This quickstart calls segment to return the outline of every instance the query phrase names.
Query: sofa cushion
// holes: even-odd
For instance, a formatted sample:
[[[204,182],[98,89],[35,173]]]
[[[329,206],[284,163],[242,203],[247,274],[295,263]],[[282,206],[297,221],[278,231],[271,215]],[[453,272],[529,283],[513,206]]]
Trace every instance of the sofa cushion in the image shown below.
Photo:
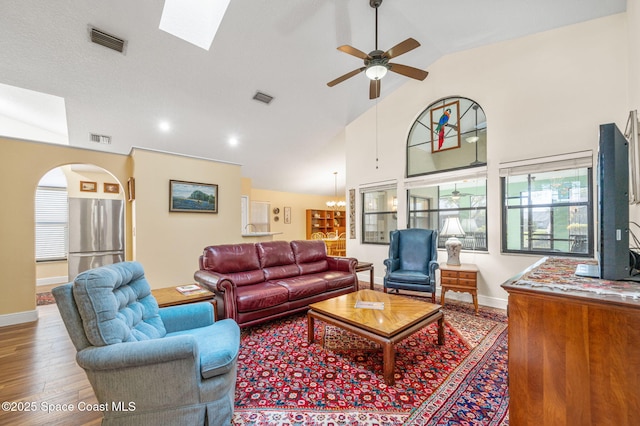
[[[274,280],[296,276],[299,274],[299,269],[295,262],[295,258],[293,252],[289,243],[285,241],[272,241],[268,242],[261,242],[256,244],[258,254],[261,266],[264,272],[265,280]]]
[[[327,282],[322,278],[318,276],[303,275],[299,276],[277,281],[277,284],[287,289],[289,300],[296,300],[305,298],[325,292],[327,289]]]
[[[168,333],[166,337],[181,335],[190,335],[194,337],[196,341],[200,358],[200,372],[202,377],[206,379],[226,373],[232,369],[238,354],[240,341],[240,334],[238,325],[232,319],[225,319],[208,326],[171,333]]]
[[[350,286],[354,286],[355,282],[354,274],[346,271],[340,271],[331,270],[323,272],[312,275],[321,278],[327,282],[327,290],[331,290],[348,287]]]
[[[246,312],[264,309],[281,304],[286,303],[289,299],[288,290],[285,288],[272,282],[265,282],[248,286],[238,287],[236,296],[237,308],[239,312]]]
[[[226,275],[235,282],[237,286],[249,285],[264,281],[264,274],[261,268],[255,244],[251,243],[239,244],[210,246],[205,248],[202,261],[205,269],[221,274]]]
[[[137,262],[122,262],[82,272],[75,278],[73,288],[73,295],[79,311],[87,338],[93,346],[103,346],[118,343],[145,340],[164,337],[167,333],[159,314],[159,309],[155,299],[151,294],[150,287],[145,277],[142,265]]]
[[[326,246],[324,242],[320,240],[299,240],[290,242],[297,263],[300,270],[300,274],[308,274],[320,272],[328,270],[327,256],[326,251]]]

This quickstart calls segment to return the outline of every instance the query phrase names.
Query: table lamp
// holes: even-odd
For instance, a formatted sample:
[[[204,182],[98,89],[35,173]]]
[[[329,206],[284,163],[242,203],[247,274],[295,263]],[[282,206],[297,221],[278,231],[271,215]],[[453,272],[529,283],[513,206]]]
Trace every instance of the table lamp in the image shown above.
[[[455,236],[464,236],[465,233],[458,217],[446,218],[443,227],[441,231],[441,235],[449,237],[445,243],[445,246],[448,254],[447,265],[453,265],[460,266],[460,253],[462,246],[462,242]]]

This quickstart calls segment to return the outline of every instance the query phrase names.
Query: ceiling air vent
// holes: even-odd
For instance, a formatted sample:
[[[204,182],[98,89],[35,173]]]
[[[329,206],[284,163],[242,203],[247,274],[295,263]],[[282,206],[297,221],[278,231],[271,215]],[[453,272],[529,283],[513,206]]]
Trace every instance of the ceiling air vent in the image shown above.
[[[91,28],[90,35],[91,41],[95,43],[103,46],[108,48],[122,53],[124,49],[125,40],[118,38],[114,36],[101,31],[95,28]]]
[[[269,104],[274,98],[271,96],[261,92],[256,92],[256,93],[253,97],[253,99],[266,104]]]
[[[103,135],[96,134],[90,133],[90,141],[96,143],[104,144],[109,145],[111,144],[111,136]]]

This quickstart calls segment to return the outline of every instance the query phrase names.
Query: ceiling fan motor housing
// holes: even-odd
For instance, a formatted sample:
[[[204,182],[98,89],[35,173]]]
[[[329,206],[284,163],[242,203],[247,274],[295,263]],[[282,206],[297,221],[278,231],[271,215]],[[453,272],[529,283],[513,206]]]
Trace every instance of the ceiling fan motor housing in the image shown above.
[[[384,52],[380,50],[375,50],[369,53],[370,58],[364,59],[364,65],[368,67],[376,65],[380,65],[384,66],[388,68],[388,58],[383,56]]]

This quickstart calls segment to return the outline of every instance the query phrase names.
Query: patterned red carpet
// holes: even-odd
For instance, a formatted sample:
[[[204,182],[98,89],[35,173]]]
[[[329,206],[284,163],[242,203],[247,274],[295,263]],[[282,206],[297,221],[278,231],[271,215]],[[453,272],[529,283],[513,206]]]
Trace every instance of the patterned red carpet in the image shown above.
[[[445,305],[446,339],[445,346],[437,346],[436,323],[397,344],[395,386],[387,386],[382,379],[382,353],[378,346],[350,333],[317,321],[315,332],[321,343],[307,344],[306,316],[298,315],[243,330],[239,361],[234,425],[472,425],[508,425],[507,356],[507,324],[503,310],[482,309],[477,317],[469,304],[449,303]]]
[[[45,305],[54,304],[56,303],[54,298],[51,292],[44,292],[42,293],[36,293],[36,305],[39,306]]]

